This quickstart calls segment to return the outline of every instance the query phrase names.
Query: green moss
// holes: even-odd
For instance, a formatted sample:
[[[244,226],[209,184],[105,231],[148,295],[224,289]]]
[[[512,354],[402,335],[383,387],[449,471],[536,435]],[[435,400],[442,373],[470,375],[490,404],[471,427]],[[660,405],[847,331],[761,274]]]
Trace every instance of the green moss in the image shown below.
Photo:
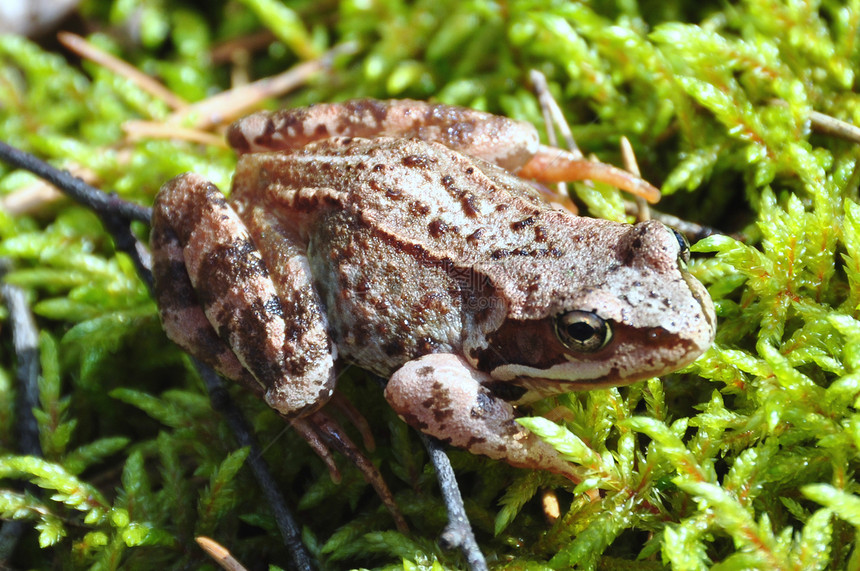
[[[852,91],[860,56],[860,1],[789,2],[750,0],[739,3],[626,0],[613,3],[451,1],[219,2],[198,13],[192,4],[127,1],[83,3],[82,13],[96,31],[90,41],[160,79],[179,96],[193,102],[229,87],[229,67],[209,60],[213,44],[269,28],[275,40],[247,65],[252,79],[272,75],[344,41],[357,42],[358,50],[277,103],[289,106],[361,96],[427,98],[491,110],[540,124],[540,111],[526,81],[531,68],[544,72],[583,149],[617,164],[619,136],[630,137],[645,177],[664,186],[666,210],[741,237],[715,236],[696,244],[692,270],[711,290],[721,321],[715,346],[683,373],[626,388],[564,396],[537,411],[563,406],[563,427],[538,417],[525,421],[583,467],[586,479],[575,489],[552,475],[521,472],[457,451],[451,453],[482,548],[494,566],[511,568],[858,569],[860,408],[860,217],[856,144],[813,130],[811,110],[860,124],[860,98]],[[34,186],[33,178],[0,165],[0,255],[15,263],[6,280],[27,290],[41,330],[42,377],[36,414],[45,458],[16,455],[14,358],[4,311],[0,320],[0,517],[29,522],[12,564],[22,567],[168,568],[213,566],[192,540],[207,533],[249,566],[287,561],[274,521],[223,422],[213,412],[187,359],[165,339],[147,291],[90,212],[64,201],[21,215],[5,210],[10,196]],[[191,169],[227,188],[234,160],[228,150],[180,141],[124,138],[124,121],[164,121],[171,107],[110,71],[15,37],[0,37],[0,139],[90,177],[99,187],[147,204],[163,181]],[[288,500],[304,527],[305,542],[326,568],[364,566],[418,568],[463,567],[459,554],[442,551],[434,541],[446,518],[420,444],[388,408],[374,384],[357,373],[342,380],[343,391],[371,418],[379,446],[373,454],[414,530],[408,538],[399,533],[359,473],[340,458],[344,480],[336,486],[305,444],[262,404],[236,390]],[[545,522],[536,495],[557,488],[563,513],[554,524]],[[617,199],[576,188],[595,211],[617,212]]]

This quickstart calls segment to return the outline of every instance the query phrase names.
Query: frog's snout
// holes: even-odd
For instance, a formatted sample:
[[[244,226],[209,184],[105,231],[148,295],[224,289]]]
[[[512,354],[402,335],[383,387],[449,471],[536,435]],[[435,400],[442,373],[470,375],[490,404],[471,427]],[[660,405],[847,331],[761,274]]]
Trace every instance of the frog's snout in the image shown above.
[[[701,282],[687,272],[682,272],[683,277],[688,285],[691,295],[701,308],[701,312],[704,322],[699,333],[701,334],[696,337],[696,341],[702,341],[698,344],[702,347],[702,351],[706,350],[714,341],[716,330],[716,320],[715,307],[711,298],[707,290]]]

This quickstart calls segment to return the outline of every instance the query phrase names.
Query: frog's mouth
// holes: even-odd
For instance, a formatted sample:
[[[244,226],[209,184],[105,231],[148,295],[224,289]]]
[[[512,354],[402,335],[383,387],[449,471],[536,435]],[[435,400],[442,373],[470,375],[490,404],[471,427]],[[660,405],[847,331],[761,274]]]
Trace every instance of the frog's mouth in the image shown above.
[[[551,319],[518,322],[507,322],[489,337],[487,347],[470,351],[478,369],[487,372],[500,385],[506,382],[526,390],[524,394],[515,396],[516,403],[529,402],[552,394],[630,384],[640,380],[672,372],[694,361],[710,344],[713,338],[713,327],[704,319],[696,332],[673,333],[660,327],[641,329],[611,322],[613,333],[611,342],[598,351],[590,353],[575,353],[561,343],[556,335]]]

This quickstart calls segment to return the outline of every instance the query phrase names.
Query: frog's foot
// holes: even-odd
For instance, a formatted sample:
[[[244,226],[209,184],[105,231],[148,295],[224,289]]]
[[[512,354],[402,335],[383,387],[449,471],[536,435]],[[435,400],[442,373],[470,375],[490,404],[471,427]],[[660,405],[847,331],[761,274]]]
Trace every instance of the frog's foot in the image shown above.
[[[337,421],[332,418],[324,411],[316,411],[311,415],[291,421],[292,425],[314,450],[326,464],[334,481],[340,481],[340,476],[331,454],[330,447],[347,457],[361,472],[364,478],[374,489],[394,519],[397,529],[402,533],[408,533],[408,526],[395,501],[393,495],[378,470],[367,457],[352,441]]]
[[[653,204],[659,201],[661,196],[659,190],[643,179],[631,173],[608,164],[577,157],[568,151],[541,145],[537,153],[515,174],[523,178],[532,179],[544,182],[568,182],[582,180],[593,180],[600,181],[640,197]]]
[[[489,376],[470,367],[464,359],[452,354],[430,354],[409,362],[396,371],[386,387],[385,396],[398,415],[415,428],[448,444],[496,459],[501,459],[514,466],[546,470],[560,474],[578,483],[582,479],[574,465],[562,459],[556,450],[515,421],[514,409],[510,404],[495,396],[483,384],[492,381]]]

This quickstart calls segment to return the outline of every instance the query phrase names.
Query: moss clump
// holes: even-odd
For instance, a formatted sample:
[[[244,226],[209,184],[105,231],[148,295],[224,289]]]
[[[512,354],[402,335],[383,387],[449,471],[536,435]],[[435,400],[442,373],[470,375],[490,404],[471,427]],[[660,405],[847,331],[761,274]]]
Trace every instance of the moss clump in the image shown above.
[[[860,224],[856,142],[822,132],[818,113],[860,124],[860,99],[853,90],[859,54],[860,1],[791,3],[754,0],[733,4],[622,0],[598,5],[563,2],[346,1],[327,3],[248,0],[210,4],[205,15],[190,5],[149,2],[84,2],[80,10],[92,42],[158,79],[183,100],[196,101],[229,87],[231,66],[220,60],[222,42],[268,30],[273,40],[236,68],[252,78],[271,75],[347,41],[357,48],[279,102],[288,106],[360,96],[428,98],[480,108],[540,123],[539,109],[526,81],[530,68],[545,73],[583,148],[617,164],[619,136],[630,137],[645,177],[664,187],[666,210],[743,237],[714,236],[697,244],[692,270],[710,289],[721,319],[716,345],[682,374],[621,389],[565,396],[544,405],[562,425],[536,417],[526,422],[588,470],[589,478],[575,490],[550,475],[517,471],[459,452],[452,453],[480,542],[491,563],[498,567],[856,569],[860,502],[857,483],[860,391]],[[21,567],[168,568],[211,565],[192,542],[195,535],[212,536],[250,566],[287,561],[272,518],[223,423],[212,411],[188,360],[165,339],[145,288],[91,213],[64,200],[21,213],[17,202],[39,189],[34,178],[0,165],[0,255],[13,263],[4,280],[27,290],[40,330],[42,371],[36,415],[44,458],[17,454],[15,359],[6,322],[0,333],[0,517],[28,522],[11,564]],[[18,37],[0,37],[0,139],[53,161],[130,200],[148,204],[164,179],[191,169],[227,188],[234,158],[224,147],[124,134],[129,120],[168,121],[174,109],[105,67],[77,61]],[[420,445],[361,374],[350,374],[340,386],[371,419],[380,445],[374,455],[414,529],[409,538],[400,534],[358,473],[343,461],[344,482],[335,486],[318,460],[265,406],[237,391],[283,490],[305,527],[305,542],[327,569],[360,566],[459,567],[463,561],[434,544],[445,517]],[[547,488],[558,490],[562,517],[546,524],[534,497]],[[591,502],[585,492],[598,489],[601,499]]]

